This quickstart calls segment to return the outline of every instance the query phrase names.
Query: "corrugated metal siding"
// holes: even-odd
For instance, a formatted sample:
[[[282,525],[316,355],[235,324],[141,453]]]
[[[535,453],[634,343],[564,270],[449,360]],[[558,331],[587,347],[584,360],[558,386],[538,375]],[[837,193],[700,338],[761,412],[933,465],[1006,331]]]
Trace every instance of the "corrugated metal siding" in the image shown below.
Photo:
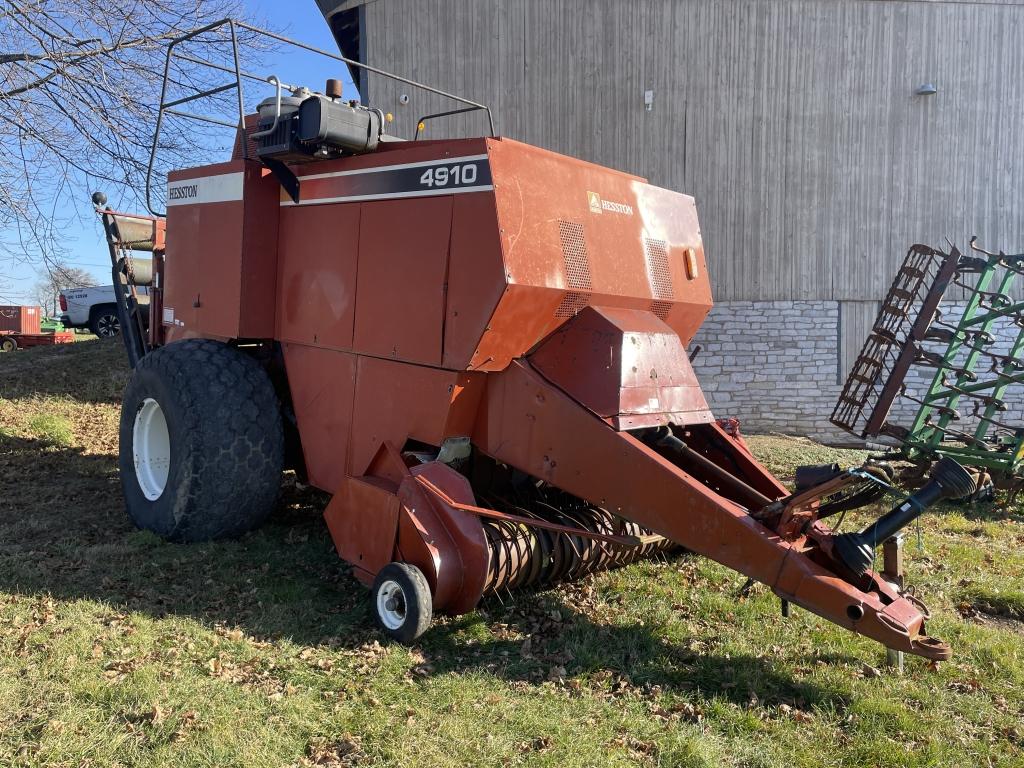
[[[1015,2],[822,0],[378,0],[365,6],[366,61],[493,105],[501,134],[649,177],[653,182],[697,196],[717,300],[823,299],[873,301],[881,298],[909,243],[941,244],[947,236],[963,245],[975,233],[988,245],[1024,249],[1024,56],[1024,7]],[[417,116],[451,106],[371,76],[369,102],[395,114],[400,135],[410,135]],[[427,136],[483,133],[484,119],[472,115],[429,126]],[[915,97],[914,89],[926,81],[939,86],[936,96]],[[642,94],[654,89],[654,109],[645,112]],[[411,95],[409,106],[398,105],[399,92]]]

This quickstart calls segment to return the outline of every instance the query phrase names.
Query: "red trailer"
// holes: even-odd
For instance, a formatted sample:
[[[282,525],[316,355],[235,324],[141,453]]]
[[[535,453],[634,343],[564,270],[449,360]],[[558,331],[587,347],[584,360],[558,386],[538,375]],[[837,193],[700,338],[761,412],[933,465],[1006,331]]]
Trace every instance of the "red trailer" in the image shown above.
[[[0,306],[0,352],[12,352],[20,348],[68,343],[74,342],[74,334],[69,332],[41,332],[41,308],[37,306]]]

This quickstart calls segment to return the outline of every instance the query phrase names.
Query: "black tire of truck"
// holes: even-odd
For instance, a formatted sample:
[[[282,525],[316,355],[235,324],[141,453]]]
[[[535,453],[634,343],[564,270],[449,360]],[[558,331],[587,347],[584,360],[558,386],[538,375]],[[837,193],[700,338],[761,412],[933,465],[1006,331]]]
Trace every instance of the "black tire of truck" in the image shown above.
[[[169,344],[144,356],[135,368],[124,395],[121,414],[119,464],[122,488],[129,516],[137,526],[174,542],[194,542],[236,537],[260,525],[272,510],[279,492],[283,462],[283,430],[279,403],[267,372],[253,359],[239,350],[214,340],[194,339]]]
[[[101,338],[110,338],[118,335],[121,331],[116,304],[104,304],[91,307],[88,328],[93,334]]]

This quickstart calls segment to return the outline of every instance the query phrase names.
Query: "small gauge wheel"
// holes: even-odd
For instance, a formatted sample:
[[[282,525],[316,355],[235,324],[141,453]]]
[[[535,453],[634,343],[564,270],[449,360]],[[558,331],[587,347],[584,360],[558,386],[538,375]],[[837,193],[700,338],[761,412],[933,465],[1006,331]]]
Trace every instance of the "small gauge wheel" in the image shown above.
[[[432,599],[429,585],[422,571],[415,566],[405,563],[393,562],[384,567],[376,576],[372,590],[372,598],[375,617],[379,626],[389,637],[403,644],[411,644],[426,632],[432,619]]]

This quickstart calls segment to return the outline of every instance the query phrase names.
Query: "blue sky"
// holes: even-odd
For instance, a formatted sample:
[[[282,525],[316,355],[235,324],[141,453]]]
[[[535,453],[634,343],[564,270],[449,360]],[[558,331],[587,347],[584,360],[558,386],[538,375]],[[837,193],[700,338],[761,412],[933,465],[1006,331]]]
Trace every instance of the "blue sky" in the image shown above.
[[[290,38],[336,53],[337,47],[325,21],[313,0],[285,3],[278,0],[247,0],[246,5],[254,18]],[[344,65],[313,54],[306,54],[291,48],[286,48],[267,59],[261,68],[254,68],[255,73],[275,74],[285,82],[305,85],[321,91],[326,78],[333,77],[345,80],[346,98],[358,98],[357,94]],[[108,252],[99,224],[90,218],[67,233],[66,263],[86,269],[100,282],[110,282],[110,272]],[[41,276],[42,264],[17,264],[0,254],[0,303],[35,303],[34,286]],[[253,101],[253,86],[247,86],[249,103]]]

